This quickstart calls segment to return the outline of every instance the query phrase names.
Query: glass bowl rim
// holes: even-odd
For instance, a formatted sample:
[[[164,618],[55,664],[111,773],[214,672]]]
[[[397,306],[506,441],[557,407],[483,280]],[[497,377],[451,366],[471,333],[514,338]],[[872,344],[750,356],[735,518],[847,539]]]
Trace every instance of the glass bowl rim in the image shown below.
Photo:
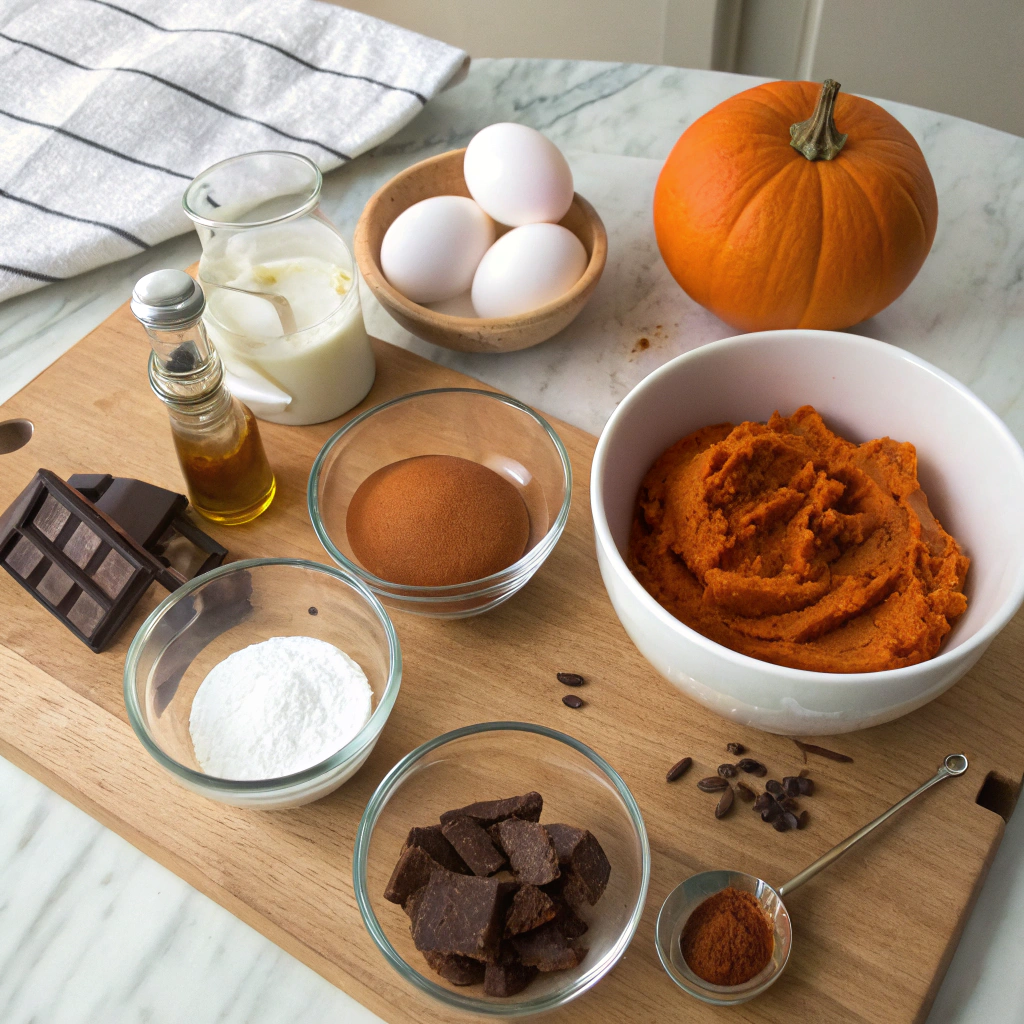
[[[517,1017],[538,1013],[564,1005],[596,985],[619,961],[633,940],[645,909],[651,874],[651,852],[646,827],[639,807],[629,788],[616,770],[589,746],[563,732],[534,723],[511,721],[492,721],[461,727],[442,734],[421,744],[396,763],[376,787],[359,822],[353,856],[353,882],[356,899],[364,924],[377,947],[399,975],[427,994],[452,1007],[494,1017]],[[415,765],[431,752],[455,740],[490,732],[528,732],[565,744],[591,761],[612,785],[625,807],[641,847],[641,875],[639,896],[626,924],[607,953],[565,989],[522,1002],[511,1003],[461,995],[439,985],[405,962],[389,941],[370,904],[366,880],[370,838],[380,814]]]
[[[289,221],[311,213],[319,204],[323,181],[323,175],[316,163],[301,153],[284,150],[267,149],[250,151],[225,158],[206,167],[191,180],[182,195],[181,204],[184,211],[192,222],[211,228],[238,229],[262,227]],[[307,197],[297,206],[288,212],[260,221],[245,222],[213,220],[198,213],[189,203],[189,196],[199,180],[214,171],[259,156],[270,156],[285,157],[306,165],[313,172],[314,180]]]
[[[394,598],[409,602],[443,600],[455,601],[488,594],[495,588],[499,588],[532,562],[531,555],[545,547],[551,537],[559,537],[567,522],[572,496],[572,466],[564,443],[545,418],[524,403],[502,392],[466,387],[445,387],[415,391],[376,405],[355,417],[340,428],[326,441],[312,464],[307,486],[307,507],[314,530],[328,555],[347,572],[356,576],[373,590]],[[318,492],[320,479],[327,456],[345,434],[374,415],[397,405],[427,396],[452,393],[473,395],[497,400],[528,415],[540,425],[554,445],[562,466],[565,494],[556,518],[543,537],[514,563],[497,573],[467,583],[438,586],[415,586],[395,583],[376,576],[355,563],[343,554],[332,541],[321,519]]]
[[[378,598],[358,579],[334,566],[297,558],[253,558],[228,563],[195,577],[163,599],[140,626],[128,649],[123,676],[123,694],[130,725],[143,746],[160,765],[189,784],[216,792],[254,795],[278,792],[315,781],[353,759],[379,735],[395,703],[401,684],[402,660],[399,642],[391,620]],[[389,658],[389,672],[382,697],[367,722],[348,743],[324,760],[299,772],[267,780],[241,780],[225,779],[195,771],[172,758],[153,740],[146,726],[135,688],[136,670],[144,647],[157,624],[168,609],[209,581],[236,571],[257,568],[262,566],[286,566],[321,573],[334,578],[356,592],[370,607],[383,627],[387,638]]]

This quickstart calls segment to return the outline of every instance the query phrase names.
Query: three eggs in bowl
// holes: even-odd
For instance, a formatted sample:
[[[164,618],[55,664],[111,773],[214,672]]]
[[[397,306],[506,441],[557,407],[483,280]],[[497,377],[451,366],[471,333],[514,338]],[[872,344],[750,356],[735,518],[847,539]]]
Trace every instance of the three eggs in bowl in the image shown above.
[[[560,223],[574,201],[573,175],[565,158],[552,142],[535,129],[516,123],[496,123],[475,134],[463,157],[463,176],[470,195],[435,195],[415,203],[399,214],[387,229],[380,247],[380,266],[389,284],[411,301],[456,316],[487,318],[515,317],[546,305],[569,291],[582,278],[590,257],[577,235]]]

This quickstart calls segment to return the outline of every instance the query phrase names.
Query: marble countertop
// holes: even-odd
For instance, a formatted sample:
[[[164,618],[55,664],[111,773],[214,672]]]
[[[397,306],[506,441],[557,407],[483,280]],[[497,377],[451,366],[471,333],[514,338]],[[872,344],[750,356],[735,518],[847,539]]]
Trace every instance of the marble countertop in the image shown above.
[[[734,332],[685,296],[668,275],[657,253],[650,224],[651,195],[661,163],[684,128],[712,105],[758,80],[741,76],[651,66],[548,61],[476,61],[467,80],[432,103],[415,121],[382,147],[327,177],[323,207],[349,238],[366,198],[388,177],[420,158],[464,145],[476,130],[494,121],[515,119],[543,130],[568,154],[579,191],[595,205],[609,230],[609,261],[602,281],[585,311],[560,337],[533,349],[500,356],[459,354],[436,348],[405,333],[370,300],[364,307],[371,332],[501,388],[540,409],[597,433],[629,388],[668,358]],[[137,1021],[158,1024],[377,1022],[378,1018],[195,890],[8,762],[0,760],[0,1020],[7,1024],[75,1024]],[[935,179],[941,212],[934,247],[918,277],[896,303],[854,331],[902,346],[964,381],[1024,438],[1024,139],[944,115],[883,101],[919,140]],[[1024,994],[1019,981],[1019,951],[1024,945],[1024,811],[1012,820],[928,1021],[932,1024],[1024,1023]],[[199,257],[198,239],[189,234],[128,260],[0,304],[0,401],[6,400],[125,301],[139,276],[164,266],[185,267]]]

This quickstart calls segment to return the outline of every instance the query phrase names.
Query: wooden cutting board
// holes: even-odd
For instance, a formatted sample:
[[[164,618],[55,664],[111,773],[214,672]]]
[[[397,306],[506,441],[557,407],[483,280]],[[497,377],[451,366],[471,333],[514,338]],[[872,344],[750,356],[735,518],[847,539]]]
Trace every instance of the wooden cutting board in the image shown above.
[[[163,592],[153,587],[113,650],[94,656],[5,574],[0,572],[0,752],[97,818],[391,1022],[443,1022],[451,1016],[401,981],[379,954],[361,923],[350,880],[354,835],[363,807],[387,769],[419,743],[457,726],[496,718],[535,721],[571,732],[619,769],[640,804],[649,832],[654,866],[645,917],[625,958],[595,989],[549,1018],[554,1021],[720,1020],[720,1013],[682,994],[661,970],[654,950],[654,920],[666,893],[688,873],[712,867],[734,867],[779,883],[932,774],[947,753],[963,751],[972,760],[968,775],[940,786],[788,901],[795,926],[795,947],[785,977],[762,998],[731,1011],[734,1021],[910,1022],[924,1019],[1000,838],[1024,775],[1023,618],[1018,615],[968,677],[937,701],[897,722],[824,742],[853,756],[852,766],[811,757],[817,787],[806,831],[777,834],[742,805],[721,822],[713,818],[714,797],[699,793],[693,783],[726,759],[725,743],[739,740],[779,778],[803,766],[792,741],[731,725],[683,697],[649,667],[623,632],[604,592],[595,559],[587,489],[595,438],[556,421],[573,463],[575,494],[566,533],[548,561],[520,594],[488,615],[451,623],[395,613],[405,668],[399,700],[370,760],[354,779],[320,803],[286,812],[250,813],[209,802],[178,787],[144,752],[128,725],[122,699],[122,667],[129,639]],[[40,466],[59,473],[108,472],[183,490],[164,410],[146,384],[147,343],[124,307],[4,406],[0,418],[26,416],[35,422],[36,436],[23,451],[0,458],[0,508],[5,508]],[[261,426],[280,487],[273,507],[254,524],[230,529],[207,527],[238,558],[272,554],[327,560],[310,527],[304,492],[311,461],[338,422],[305,428]],[[377,381],[364,407],[419,388],[476,383],[405,351],[379,342]],[[588,678],[584,710],[564,708],[556,671],[577,671]],[[668,767],[684,754],[698,762],[688,777],[670,786],[663,778]]]

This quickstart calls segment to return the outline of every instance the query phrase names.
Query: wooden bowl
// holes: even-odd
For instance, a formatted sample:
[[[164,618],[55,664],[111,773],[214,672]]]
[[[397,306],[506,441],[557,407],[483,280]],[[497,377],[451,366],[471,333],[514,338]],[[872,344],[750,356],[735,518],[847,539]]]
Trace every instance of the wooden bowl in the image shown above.
[[[463,177],[464,148],[429,158],[409,167],[387,182],[366,204],[356,228],[354,239],[355,258],[364,280],[386,311],[412,334],[445,348],[469,352],[505,352],[528,348],[546,340],[567,326],[579,314],[599,280],[607,258],[607,233],[595,209],[577,193],[568,212],[560,222],[580,239],[589,257],[585,272],[573,287],[553,302],[527,313],[506,318],[477,318],[459,317],[437,312],[409,300],[388,283],[379,265],[383,236],[397,216],[415,203],[439,195],[470,196]]]

